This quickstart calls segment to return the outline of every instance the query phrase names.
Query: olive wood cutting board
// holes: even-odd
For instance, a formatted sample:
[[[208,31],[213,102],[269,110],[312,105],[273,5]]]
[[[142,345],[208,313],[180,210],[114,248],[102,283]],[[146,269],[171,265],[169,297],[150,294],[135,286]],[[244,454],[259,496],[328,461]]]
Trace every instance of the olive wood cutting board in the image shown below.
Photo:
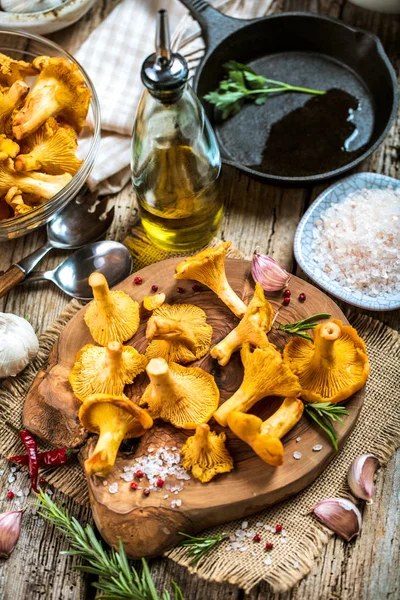
[[[133,558],[157,555],[180,541],[179,531],[193,533],[214,525],[247,516],[297,493],[314,481],[336,454],[322,431],[304,417],[283,440],[285,451],[284,465],[277,467],[268,466],[243,442],[226,429],[228,448],[234,459],[234,471],[216,477],[206,485],[193,478],[183,482],[167,477],[169,485],[184,484],[183,490],[164,499],[167,491],[153,492],[146,498],[140,490],[130,490],[129,483],[119,478],[124,466],[131,466],[134,458],[145,454],[148,448],[173,447],[180,449],[191,432],[176,429],[160,420],[140,440],[134,451],[119,454],[114,470],[107,478],[107,485],[99,478],[91,477],[88,482],[91,504],[96,525],[106,541],[112,545],[121,537],[128,554]],[[27,397],[23,415],[24,426],[35,434],[56,445],[79,445],[87,439],[80,425],[76,415],[80,404],[73,395],[68,379],[77,351],[86,343],[94,343],[83,318],[86,308],[82,308],[66,325],[52,351],[47,368],[38,374]],[[193,281],[174,280],[175,267],[181,259],[174,258],[150,266],[134,274],[143,278],[143,285],[134,285],[132,275],[114,288],[124,291],[139,302],[150,293],[154,283],[166,294],[168,303],[187,302],[201,307],[207,313],[207,321],[213,328],[212,344],[218,343],[239,321],[212,291],[205,289],[197,293],[192,290]],[[282,307],[277,318],[278,323],[293,322],[316,313],[326,312],[346,323],[345,315],[330,298],[313,286],[294,276],[289,284],[292,294],[289,306]],[[243,372],[240,357],[237,352],[226,367],[221,367],[208,355],[189,366],[199,366],[213,374],[221,393],[221,402],[229,398],[241,383]],[[247,304],[253,293],[254,284],[250,274],[250,262],[243,260],[226,260],[226,270],[228,279],[233,288]],[[346,403],[349,415],[341,426],[336,426],[340,448],[354,427],[362,405],[364,394],[363,388]],[[147,344],[145,337],[146,320],[151,314],[142,309],[141,326],[129,344],[144,354]],[[252,412],[265,419],[279,407],[280,400],[269,398],[259,402]],[[141,374],[127,390],[127,395],[137,401],[148,383],[146,374]],[[282,292],[266,294],[276,311],[282,305]],[[273,330],[269,335],[270,341],[283,348],[286,336]],[[83,458],[88,455],[96,440],[91,438],[82,451]],[[110,494],[108,485],[118,480],[118,493]],[[183,501],[179,508],[171,508],[171,501],[178,498]],[[297,299],[300,292],[306,293],[306,301],[302,304]],[[210,427],[220,432],[222,428],[211,419]],[[292,456],[295,451],[301,451],[302,457],[298,461]],[[323,446],[319,453],[311,450],[317,443]],[[184,288],[185,293],[177,293],[178,286]],[[295,441],[300,436],[301,444]]]

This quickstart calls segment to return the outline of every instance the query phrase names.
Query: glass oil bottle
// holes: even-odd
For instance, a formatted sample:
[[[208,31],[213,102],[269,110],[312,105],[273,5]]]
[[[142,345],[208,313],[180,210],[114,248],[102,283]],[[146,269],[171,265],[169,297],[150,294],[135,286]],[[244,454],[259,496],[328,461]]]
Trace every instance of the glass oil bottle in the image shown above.
[[[180,54],[171,53],[169,36],[168,17],[166,11],[160,10],[158,14],[156,40],[156,52],[146,59],[141,70],[142,81],[146,88],[141,99],[133,131],[132,150],[132,183],[137,196],[142,224],[150,240],[157,246],[169,252],[190,252],[207,244],[217,232],[223,211],[221,198],[218,194],[218,180],[221,164],[219,149],[211,126],[198,99],[188,84],[188,65]]]

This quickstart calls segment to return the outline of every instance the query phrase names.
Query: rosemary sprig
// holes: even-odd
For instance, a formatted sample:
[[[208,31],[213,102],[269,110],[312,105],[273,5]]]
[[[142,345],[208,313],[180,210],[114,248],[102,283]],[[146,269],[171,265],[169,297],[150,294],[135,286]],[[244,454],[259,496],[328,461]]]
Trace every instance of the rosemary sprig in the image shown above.
[[[193,557],[190,563],[192,566],[198,563],[205,554],[222,541],[227,538],[227,534],[223,534],[209,537],[210,538],[202,537],[195,537],[185,533],[181,532],[178,533],[186,538],[181,545],[185,547],[189,548],[188,554]]]
[[[307,318],[296,322],[285,324],[280,324],[275,328],[289,334],[298,336],[313,342],[313,338],[309,335],[303,332],[307,330],[314,329],[317,325],[320,320],[328,319],[332,316],[327,313],[320,313],[311,316]]]
[[[305,413],[322,428],[331,440],[332,445],[336,451],[338,450],[337,439],[337,435],[333,425],[333,423],[337,423],[342,424],[344,416],[348,416],[349,414],[345,407],[327,402],[322,403],[309,403],[305,404]]]
[[[71,546],[71,549],[60,554],[76,556],[84,560],[86,564],[76,565],[76,569],[99,576],[98,581],[92,584],[100,593],[95,596],[104,600],[172,600],[168,590],[163,591],[160,598],[157,592],[146,561],[143,557],[138,568],[128,562],[121,539],[119,539],[119,550],[105,550],[96,536],[92,527],[88,524],[84,527],[73,517],[69,515],[68,510],[61,507],[54,503],[44,491],[40,490],[37,496],[40,501],[38,505],[40,509],[39,514],[54,525],[57,529],[63,533]],[[182,592],[175,582],[171,582],[174,593],[174,600],[184,600]]]
[[[246,100],[254,101],[255,104],[260,105],[265,103],[268,96],[272,94],[293,91],[311,94],[325,94],[325,91],[318,90],[295,86],[283,82],[265,78],[246,65],[234,61],[229,61],[223,65],[228,77],[220,81],[218,89],[211,92],[204,96],[207,101],[216,106],[222,113],[222,119],[225,119],[239,112]]]

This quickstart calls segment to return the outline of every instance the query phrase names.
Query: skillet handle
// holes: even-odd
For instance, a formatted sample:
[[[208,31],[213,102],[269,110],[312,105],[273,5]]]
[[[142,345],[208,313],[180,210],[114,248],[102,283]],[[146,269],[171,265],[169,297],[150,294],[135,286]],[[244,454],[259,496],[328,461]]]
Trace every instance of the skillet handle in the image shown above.
[[[201,27],[206,44],[208,53],[214,50],[216,46],[226,39],[230,34],[241,29],[251,22],[251,20],[239,19],[225,15],[213,7],[205,0],[179,0],[183,5],[187,7],[192,16],[197,20]]]

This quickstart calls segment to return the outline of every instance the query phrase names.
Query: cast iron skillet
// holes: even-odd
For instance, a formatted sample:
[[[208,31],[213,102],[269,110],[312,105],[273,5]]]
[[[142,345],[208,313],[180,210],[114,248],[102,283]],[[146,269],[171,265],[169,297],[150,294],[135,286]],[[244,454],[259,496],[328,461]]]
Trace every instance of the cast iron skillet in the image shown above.
[[[352,143],[352,150],[334,168],[324,169],[318,154],[319,137],[311,135],[310,143],[315,145],[315,164],[306,175],[293,172],[294,159],[275,172],[258,167],[267,135],[273,125],[311,99],[310,95],[295,93],[277,94],[261,107],[248,103],[236,116],[222,122],[213,106],[203,100],[205,110],[216,132],[224,163],[235,166],[249,174],[272,182],[290,184],[313,182],[341,175],[361,162],[383,142],[396,115],[398,102],[398,89],[394,71],[379,39],[373,34],[345,24],[337,20],[310,13],[283,13],[252,20],[237,19],[223,15],[204,0],[181,0],[200,24],[206,43],[206,53],[194,79],[193,86],[200,99],[209,91],[216,89],[224,74],[222,65],[231,59],[248,64],[267,77],[313,88],[327,90],[334,88],[348,92],[359,101],[360,110],[356,110],[354,120],[357,127],[356,138]],[[279,139],[277,146],[271,150],[280,156]],[[335,131],[336,124],[333,118],[329,126]]]

